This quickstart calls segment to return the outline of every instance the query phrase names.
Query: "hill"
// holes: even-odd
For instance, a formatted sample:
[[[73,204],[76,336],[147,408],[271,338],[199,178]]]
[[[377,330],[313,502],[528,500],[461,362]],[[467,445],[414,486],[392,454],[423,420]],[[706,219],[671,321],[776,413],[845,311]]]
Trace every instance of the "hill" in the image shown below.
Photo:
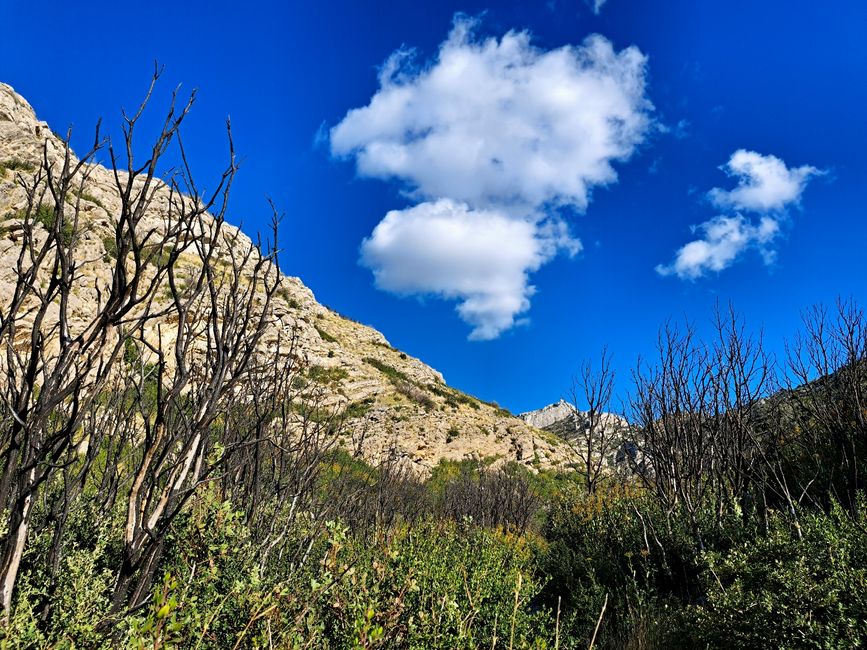
[[[494,458],[497,462],[514,461],[537,468],[553,468],[564,462],[565,449],[557,438],[518,419],[495,404],[486,403],[449,386],[438,371],[392,346],[383,334],[323,306],[298,277],[279,276],[279,288],[270,302],[266,335],[261,339],[260,351],[273,351],[280,341],[292,340],[292,354],[298,361],[298,381],[318,387],[320,406],[343,411],[348,421],[341,431],[343,447],[357,447],[366,460],[375,463],[393,453],[420,473],[427,474],[442,459]],[[28,198],[21,181],[37,175],[44,156],[55,168],[63,166],[66,144],[12,87],[0,83],[0,308],[8,310],[15,284],[15,273]],[[117,254],[114,235],[122,207],[118,187],[127,177],[88,159],[80,168],[80,181],[67,201],[76,203],[80,234],[75,250],[77,270],[68,308],[71,332],[85,329],[95,302],[111,288]],[[178,267],[194,278],[205,254],[212,253],[216,268],[227,269],[248,250],[254,249],[244,264],[250,275],[261,258],[248,236],[226,223],[220,224],[218,235],[213,215],[204,214],[200,225],[205,248],[188,246],[178,253]],[[164,235],[172,225],[173,190],[169,183],[158,183],[138,226],[144,232]],[[170,347],[176,338],[170,317],[148,321],[143,339],[154,346]],[[157,312],[171,302],[168,287],[160,286],[155,293],[154,306]],[[33,224],[37,239],[51,224],[44,220]],[[74,167],[80,162],[71,151],[68,164]]]

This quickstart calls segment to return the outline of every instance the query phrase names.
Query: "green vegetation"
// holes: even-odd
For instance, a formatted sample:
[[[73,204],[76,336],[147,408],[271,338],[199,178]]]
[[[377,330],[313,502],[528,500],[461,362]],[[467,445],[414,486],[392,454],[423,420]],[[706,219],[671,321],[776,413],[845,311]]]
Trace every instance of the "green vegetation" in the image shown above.
[[[322,340],[328,343],[338,343],[338,339],[327,332],[315,324],[314,327]]]
[[[141,362],[141,353],[135,341],[131,338],[126,338],[124,341],[123,360],[126,364],[135,365]]]
[[[36,167],[31,163],[15,159],[9,159],[11,160],[0,161],[0,176],[4,176],[9,171],[16,171],[29,173],[35,171]]]
[[[436,405],[433,399],[420,386],[413,382],[405,381],[399,381],[395,383],[395,388],[398,393],[406,397],[420,405],[427,410],[433,410]]]
[[[93,195],[86,192],[82,192],[82,193],[78,195],[82,200],[92,203],[96,205],[102,209],[107,211],[107,209],[100,199]]]
[[[396,384],[400,382],[412,383],[408,376],[402,372],[383,362],[371,357],[365,357],[363,361],[374,367],[387,377],[391,382]]]
[[[108,263],[109,262],[117,259],[118,255],[117,243],[114,235],[103,237],[102,242],[105,250],[104,261]]]
[[[308,379],[320,384],[332,386],[338,384],[349,376],[347,371],[343,368],[339,367],[326,367],[318,365],[313,365],[307,369],[306,375]]]
[[[297,309],[300,305],[298,301],[294,298],[292,298],[289,289],[285,286],[280,286],[277,290],[277,295],[284,300],[289,308],[293,309]]]
[[[41,203],[37,205],[32,218],[34,222],[39,224],[49,232],[53,232],[55,227],[55,212],[53,208],[47,204]],[[65,218],[61,224],[59,231],[59,238],[60,242],[65,248],[71,244],[74,233],[73,223]]]
[[[476,410],[480,409],[479,400],[460,391],[441,384],[430,383],[427,387],[429,391],[445,399],[447,405],[456,410],[461,405],[465,405]]]
[[[487,402],[482,400],[478,400],[482,403],[494,408],[497,413],[500,417],[514,417],[511,411],[502,407],[495,401]]]
[[[347,419],[362,418],[370,409],[375,403],[375,399],[371,397],[351,403],[344,410],[344,415]]]
[[[143,248],[144,263],[154,265],[157,269],[163,269],[167,268],[175,254],[175,250],[174,246],[153,245]]]

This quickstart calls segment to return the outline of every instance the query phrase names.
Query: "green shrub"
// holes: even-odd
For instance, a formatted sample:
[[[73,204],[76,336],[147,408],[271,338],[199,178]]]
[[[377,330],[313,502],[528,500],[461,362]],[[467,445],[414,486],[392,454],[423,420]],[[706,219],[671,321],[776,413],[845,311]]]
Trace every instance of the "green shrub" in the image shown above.
[[[118,256],[118,251],[116,239],[114,235],[103,237],[102,241],[105,252],[104,261],[107,263],[112,260],[116,260]]]
[[[477,411],[481,408],[478,400],[462,392],[444,385],[432,383],[427,386],[428,390],[437,395],[444,398],[447,404],[455,410],[462,404],[470,407]]]
[[[363,417],[375,403],[375,399],[371,397],[351,403],[344,409],[344,415],[347,419],[351,419]]]
[[[363,361],[374,367],[387,377],[392,383],[405,382],[412,383],[407,375],[389,365],[374,358],[369,357],[365,357]]]
[[[697,595],[689,590],[699,582],[696,554],[691,536],[675,522],[667,529],[666,519],[653,500],[634,488],[616,485],[591,495],[583,494],[572,488],[556,500],[543,533],[551,546],[543,558],[546,573],[551,577],[543,597],[550,607],[561,598],[565,628],[569,636],[588,643],[607,595],[606,614],[600,632],[599,643],[613,647],[639,643],[634,637],[639,631],[642,639],[662,647],[679,647],[677,640],[681,634],[679,619],[682,599]]]
[[[7,171],[34,172],[36,168],[34,164],[16,159],[11,159],[0,162],[0,176],[4,176]]]
[[[326,367],[317,365],[313,365],[307,371],[307,377],[314,382],[325,385],[334,385],[339,383],[348,377],[348,373],[344,368],[338,367]]]
[[[338,339],[327,332],[315,324],[314,327],[322,340],[328,343],[337,343]]]
[[[867,531],[863,515],[854,520],[835,504],[830,514],[805,513],[801,520],[803,539],[799,540],[790,521],[772,513],[769,534],[757,536],[725,552],[708,552],[704,558],[707,595],[705,603],[691,609],[696,643],[712,647],[765,648],[852,648],[867,645]]]
[[[53,208],[47,204],[39,203],[36,208],[32,218],[34,222],[42,225],[45,230],[49,232],[53,232],[55,227],[55,213]],[[59,239],[61,244],[68,247],[72,242],[74,231],[73,223],[69,219],[64,219],[61,224],[59,232]]]

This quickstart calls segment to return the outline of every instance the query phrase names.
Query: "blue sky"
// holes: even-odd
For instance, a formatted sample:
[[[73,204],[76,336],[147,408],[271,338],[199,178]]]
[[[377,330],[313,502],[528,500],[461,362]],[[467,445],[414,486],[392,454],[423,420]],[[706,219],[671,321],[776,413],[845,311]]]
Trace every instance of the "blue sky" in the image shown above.
[[[286,272],[300,276],[324,304],[381,330],[392,343],[441,370],[451,384],[519,412],[559,399],[582,359],[609,345],[624,389],[637,355],[651,352],[658,327],[668,318],[688,318],[705,330],[715,301],[732,301],[776,352],[797,328],[800,309],[841,296],[867,299],[867,119],[867,3],[727,2],[608,0],[595,12],[591,2],[281,3],[192,2],[130,7],[105,2],[63,3],[35,13],[31,3],[3,0],[0,15],[9,29],[0,42],[0,79],[14,86],[58,132],[74,125],[73,147],[84,150],[97,117],[116,128],[120,106],[133,106],[144,92],[154,58],[166,66],[155,109],[175,84],[200,91],[184,142],[200,181],[215,179],[225,159],[224,119],[231,114],[236,148],[242,158],[229,219],[251,232],[266,227],[268,196],[285,212],[282,263]],[[447,76],[449,60],[468,64],[454,78]],[[413,48],[415,59],[391,56]]]

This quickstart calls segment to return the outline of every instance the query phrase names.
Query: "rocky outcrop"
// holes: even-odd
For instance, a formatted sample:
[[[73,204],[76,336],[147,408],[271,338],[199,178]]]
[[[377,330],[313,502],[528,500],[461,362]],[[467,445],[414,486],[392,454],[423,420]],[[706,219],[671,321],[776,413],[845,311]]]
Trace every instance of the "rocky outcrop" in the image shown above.
[[[572,404],[562,399],[557,402],[535,410],[523,413],[518,416],[530,426],[544,430],[576,446],[576,453],[580,456],[587,452],[582,449],[582,435],[590,425],[588,413],[578,409]],[[631,472],[643,465],[643,456],[635,442],[633,432],[624,418],[612,413],[602,413],[599,419],[600,431],[604,433],[606,454],[605,462],[610,467],[627,472]]]
[[[520,414],[519,417],[530,425],[540,429],[561,428],[565,426],[573,426],[577,419],[583,419],[583,414],[571,404],[562,399],[557,402],[538,409]]]
[[[297,334],[296,354],[303,360],[304,380],[321,384],[332,403],[346,409],[350,420],[343,441],[348,447],[352,439],[363,439],[362,454],[374,462],[392,448],[420,473],[426,473],[442,459],[497,458],[499,462],[514,460],[536,468],[555,468],[565,461],[567,451],[560,440],[531,422],[514,417],[494,404],[485,403],[448,386],[440,372],[393,347],[382,333],[324,307],[298,277],[284,277],[273,305],[274,331],[262,343],[271,346],[283,329]],[[64,144],[45,122],[39,121],[32,107],[8,85],[0,83],[0,310],[8,303],[14,278],[14,262],[19,252],[20,213],[27,203],[16,176],[31,174],[38,168],[45,150],[50,161],[59,159],[64,154]],[[110,243],[120,205],[113,172],[99,165],[89,165],[87,182],[77,196],[81,203],[79,240],[75,252],[80,261],[80,276],[72,309],[85,322],[99,286],[111,282]],[[249,246],[249,237],[227,225],[220,240],[211,243],[218,247],[217,264],[229,258],[229,246]],[[163,228],[165,221],[164,204],[157,200],[142,224],[147,228]],[[184,252],[180,261],[187,265],[201,264],[201,258]],[[166,323],[162,332],[163,345],[172,342]]]

